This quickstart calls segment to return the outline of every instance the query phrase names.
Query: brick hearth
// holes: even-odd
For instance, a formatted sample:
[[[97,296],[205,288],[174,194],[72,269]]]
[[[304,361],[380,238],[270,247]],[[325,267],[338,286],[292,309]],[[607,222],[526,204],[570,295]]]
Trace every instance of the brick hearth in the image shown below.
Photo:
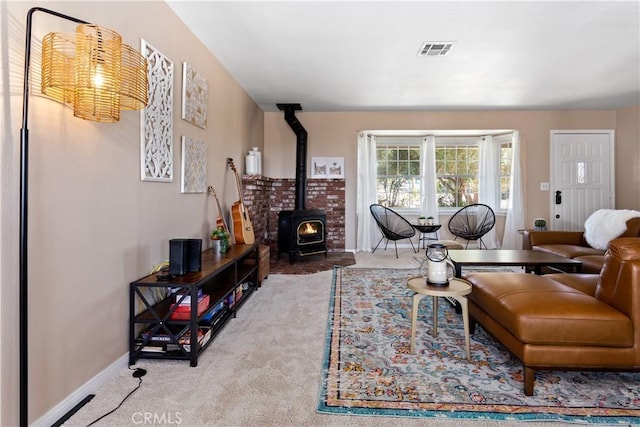
[[[293,210],[295,206],[295,179],[279,178],[270,178],[262,176],[246,175],[243,178],[243,198],[253,225],[257,241],[269,245],[273,254],[277,249],[278,213],[282,210]],[[327,249],[331,252],[342,252],[345,248],[345,183],[343,179],[307,179],[306,208],[324,210],[327,216]]]

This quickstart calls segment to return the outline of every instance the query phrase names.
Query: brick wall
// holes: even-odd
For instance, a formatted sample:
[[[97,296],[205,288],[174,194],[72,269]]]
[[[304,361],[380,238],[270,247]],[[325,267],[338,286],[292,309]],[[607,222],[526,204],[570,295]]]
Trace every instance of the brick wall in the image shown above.
[[[243,177],[243,198],[252,222],[257,241],[271,246],[272,250],[277,250],[278,213],[282,210],[293,210],[295,206],[295,179],[274,179],[262,176],[247,175]],[[306,208],[324,210],[327,216],[327,250],[332,251],[344,251],[345,247],[345,184],[343,179],[307,179]]]

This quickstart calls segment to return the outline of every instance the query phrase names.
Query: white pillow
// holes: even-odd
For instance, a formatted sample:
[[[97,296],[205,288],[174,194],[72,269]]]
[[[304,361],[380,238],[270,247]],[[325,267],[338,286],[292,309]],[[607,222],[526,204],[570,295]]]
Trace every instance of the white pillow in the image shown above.
[[[626,230],[626,222],[630,219],[636,217],[640,217],[640,212],[632,210],[623,210],[601,209],[591,214],[585,222],[585,238],[591,247],[602,250],[606,250],[610,241],[623,234]]]

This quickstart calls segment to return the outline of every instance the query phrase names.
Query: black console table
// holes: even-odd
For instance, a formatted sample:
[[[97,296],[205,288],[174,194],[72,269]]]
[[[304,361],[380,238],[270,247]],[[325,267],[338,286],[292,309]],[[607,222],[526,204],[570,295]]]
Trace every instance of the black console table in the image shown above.
[[[188,273],[163,280],[159,279],[157,274],[151,274],[130,283],[130,322],[129,363],[134,364],[139,358],[174,359],[189,360],[192,367],[197,366],[198,357],[231,318],[235,317],[238,310],[258,286],[258,272],[259,258],[258,245],[232,245],[225,254],[215,253],[210,249],[202,253],[201,271]]]

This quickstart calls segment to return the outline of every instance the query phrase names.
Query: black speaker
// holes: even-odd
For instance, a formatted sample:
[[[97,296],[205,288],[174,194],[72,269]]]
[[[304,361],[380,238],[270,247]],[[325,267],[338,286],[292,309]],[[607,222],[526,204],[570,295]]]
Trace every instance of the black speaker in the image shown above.
[[[202,248],[202,239],[187,239],[188,266],[188,272],[195,272],[201,270]]]
[[[202,239],[170,239],[170,251],[169,274],[182,275],[188,272],[199,271],[201,270],[201,257]]]

